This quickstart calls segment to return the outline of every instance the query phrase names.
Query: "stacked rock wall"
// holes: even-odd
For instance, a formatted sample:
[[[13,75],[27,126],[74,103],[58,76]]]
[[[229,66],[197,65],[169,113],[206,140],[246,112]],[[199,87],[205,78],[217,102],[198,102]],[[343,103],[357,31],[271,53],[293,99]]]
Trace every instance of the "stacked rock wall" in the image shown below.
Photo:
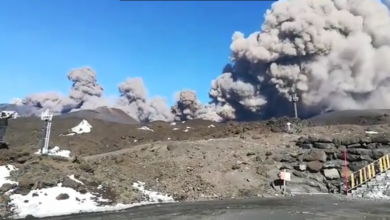
[[[316,182],[317,185],[322,186],[320,191],[341,192],[344,186],[345,168],[344,153],[346,150],[347,156],[347,161],[348,173],[355,172],[372,162],[389,153],[390,153],[390,134],[384,134],[338,135],[337,134],[327,137],[315,137],[317,136],[301,137],[296,141],[296,145],[300,147],[301,152],[291,154],[289,161],[284,161],[287,167],[291,169],[293,174],[293,178],[300,179],[307,179]]]

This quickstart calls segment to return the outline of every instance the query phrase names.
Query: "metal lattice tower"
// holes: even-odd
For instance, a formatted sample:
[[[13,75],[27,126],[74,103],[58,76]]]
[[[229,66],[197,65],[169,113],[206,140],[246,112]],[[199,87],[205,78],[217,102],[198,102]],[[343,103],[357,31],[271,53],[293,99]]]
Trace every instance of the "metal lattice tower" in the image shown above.
[[[51,127],[53,114],[48,110],[45,110],[47,111],[41,113],[41,120],[44,121],[45,121],[45,126],[43,130],[44,134],[43,141],[41,148],[41,154],[47,154],[48,152],[50,139]]]

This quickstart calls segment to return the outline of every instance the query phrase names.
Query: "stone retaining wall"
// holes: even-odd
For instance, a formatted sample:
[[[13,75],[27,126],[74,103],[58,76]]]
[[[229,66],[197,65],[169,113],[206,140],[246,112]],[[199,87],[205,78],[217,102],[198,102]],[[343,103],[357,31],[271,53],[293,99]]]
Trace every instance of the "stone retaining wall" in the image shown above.
[[[305,179],[316,182],[321,185],[326,186],[326,189],[331,192],[341,192],[344,187],[343,185],[345,173],[344,164],[344,151],[347,150],[347,165],[350,173],[357,171],[361,168],[387,154],[390,153],[390,134],[373,135],[366,134],[362,135],[353,135],[349,136],[339,135],[334,135],[330,137],[316,137],[312,136],[299,138],[295,144],[302,149],[300,152],[291,154],[289,158],[282,159],[281,162],[285,163],[285,168],[292,170],[293,178],[300,179]],[[323,187],[321,191],[325,191]]]

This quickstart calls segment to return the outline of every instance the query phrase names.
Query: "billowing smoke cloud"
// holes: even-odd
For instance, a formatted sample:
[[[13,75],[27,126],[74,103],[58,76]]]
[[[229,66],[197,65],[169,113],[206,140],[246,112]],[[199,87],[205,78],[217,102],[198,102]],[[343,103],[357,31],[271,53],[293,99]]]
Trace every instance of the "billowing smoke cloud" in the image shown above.
[[[249,119],[258,116],[266,117],[291,114],[291,104],[287,102],[291,93],[297,93],[300,98],[301,117],[327,110],[361,109],[376,108],[390,108],[390,61],[390,18],[388,9],[379,1],[369,0],[287,0],[274,3],[271,9],[266,12],[261,30],[251,34],[246,38],[239,31],[233,34],[231,47],[232,53],[231,57],[234,65],[215,80],[210,91],[210,96],[214,103],[219,103],[227,111],[232,110],[222,118],[237,119]]]
[[[178,93],[176,99],[176,103],[172,108],[172,112],[175,116],[175,120],[179,121],[190,120],[195,118],[199,114],[198,111],[204,107],[202,105],[198,100],[195,92],[190,90],[183,90]]]
[[[170,109],[165,99],[161,97],[156,97],[148,101],[147,99],[148,97],[147,90],[143,82],[142,78],[127,78],[124,82],[120,83],[118,87],[120,94],[120,98],[117,104],[117,106],[134,118],[144,122],[156,121],[157,120],[169,121],[173,119],[173,115],[171,114]]]
[[[35,107],[40,110],[49,109],[58,114],[83,109],[93,109],[102,106],[107,106],[119,108],[123,110],[131,116],[136,119],[143,122],[147,122],[159,120],[170,121],[175,117],[172,115],[165,99],[161,97],[157,97],[147,100],[147,91],[141,78],[128,78],[118,86],[120,97],[116,102],[112,102],[103,96],[103,88],[97,83],[97,76],[94,70],[89,67],[83,67],[81,68],[73,69],[68,74],[68,79],[73,83],[70,92],[69,97],[55,92],[48,92],[33,94],[26,97],[22,100],[15,99],[12,104],[23,105],[27,105]],[[41,111],[36,112],[40,113]]]
[[[119,85],[120,99],[115,103],[111,103],[104,99],[102,87],[97,83],[96,74],[91,68],[83,68],[72,70],[68,76],[73,84],[69,97],[54,92],[31,95],[22,100],[22,104],[51,109],[59,113],[77,109],[92,108],[103,105],[115,106],[122,109],[130,115],[141,121],[166,120],[186,120],[198,118],[217,121],[234,120],[248,120],[285,115],[292,115],[292,105],[289,101],[290,93],[298,94],[299,114],[303,117],[330,110],[381,108],[390,108],[390,17],[388,8],[380,1],[370,0],[286,0],[275,2],[265,14],[261,29],[246,37],[243,33],[237,32],[233,34],[231,48],[231,63],[224,68],[221,75],[212,81],[209,93],[211,101],[204,105],[199,102],[194,91],[186,90],[179,92],[176,103],[171,110],[162,97],[148,99],[147,91],[141,78],[128,79]]]

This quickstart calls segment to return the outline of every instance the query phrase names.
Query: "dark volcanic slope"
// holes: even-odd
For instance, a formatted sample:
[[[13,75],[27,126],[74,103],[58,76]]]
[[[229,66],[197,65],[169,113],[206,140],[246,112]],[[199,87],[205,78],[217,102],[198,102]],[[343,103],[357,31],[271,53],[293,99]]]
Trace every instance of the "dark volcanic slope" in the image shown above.
[[[322,114],[308,119],[309,122],[314,125],[326,125],[345,124],[364,125],[368,125],[381,124],[390,123],[390,109],[374,109],[372,110],[352,110],[338,111],[327,113]]]
[[[291,122],[298,128],[306,127],[315,124],[376,124],[390,122],[389,116],[385,115],[390,110],[356,111],[351,111],[335,112],[322,115],[313,118],[308,121],[304,121],[288,118],[278,118],[267,121],[249,122],[241,122],[217,123],[209,121],[199,120],[188,121],[184,123],[178,122],[174,124],[158,121],[146,125],[132,124],[130,119],[127,123],[123,123],[127,117],[121,118],[121,112],[111,109],[105,109],[103,108],[98,111],[84,111],[76,112],[63,116],[58,116],[54,118],[52,127],[51,146],[58,146],[63,149],[68,149],[76,154],[85,156],[104,153],[122,149],[145,143],[152,143],[157,141],[176,140],[190,140],[231,137],[239,137],[243,135],[253,137],[260,133],[275,132],[283,132],[287,121]],[[10,120],[10,125],[7,131],[5,138],[10,144],[10,148],[17,150],[30,151],[36,151],[42,136],[42,130],[44,123],[36,117],[28,117]],[[79,124],[82,119],[86,119],[93,127],[91,133],[72,136],[61,136],[60,134],[66,133],[69,129]],[[138,129],[145,125],[154,131]],[[82,117],[84,113],[86,117]]]
[[[55,117],[62,118],[70,118],[91,119],[98,119],[103,121],[119,123],[126,124],[139,124],[139,122],[133,118],[131,117],[123,111],[119,109],[115,108],[101,107],[99,107],[93,110],[81,110],[61,115]]]
[[[217,132],[217,128],[208,128],[205,126],[194,128],[189,128],[188,132],[184,132],[187,126],[181,123],[174,126],[167,123],[154,123],[148,126],[155,132],[140,129],[143,125],[134,125],[120,123],[116,123],[90,118],[86,119],[93,127],[91,133],[71,136],[60,136],[60,134],[66,133],[68,129],[73,127],[80,123],[81,118],[68,117],[66,118],[55,118],[52,125],[51,146],[59,146],[63,149],[69,149],[73,152],[80,155],[91,155],[113,151],[133,146],[142,143],[146,143],[169,139],[174,140],[181,140],[196,139],[208,136]],[[36,117],[27,117],[10,120],[10,124],[6,134],[5,138],[10,144],[10,148],[30,151],[38,149],[38,145],[42,135],[42,129],[45,123]],[[178,130],[173,130],[175,128]]]
[[[51,140],[51,146],[58,146],[63,149],[68,149],[77,154],[85,156],[109,152],[126,148],[144,143],[152,143],[157,141],[176,140],[190,140],[231,137],[234,136],[238,137],[244,133],[251,135],[273,131],[282,131],[277,128],[286,123],[282,120],[275,120],[270,122],[261,122],[243,123],[233,122],[224,124],[220,124],[208,121],[196,120],[183,123],[179,122],[174,125],[164,122],[153,122],[148,125],[140,125],[117,123],[91,118],[86,119],[93,127],[91,133],[71,136],[65,136],[59,135],[67,132],[67,130],[79,124],[82,119],[78,117],[68,117],[66,118],[56,118],[53,120]],[[36,117],[28,117],[10,120],[10,125],[7,131],[5,138],[10,144],[10,148],[15,149],[31,151],[36,151],[42,136],[42,130],[44,123]],[[143,126],[147,126],[154,131],[138,129]]]

